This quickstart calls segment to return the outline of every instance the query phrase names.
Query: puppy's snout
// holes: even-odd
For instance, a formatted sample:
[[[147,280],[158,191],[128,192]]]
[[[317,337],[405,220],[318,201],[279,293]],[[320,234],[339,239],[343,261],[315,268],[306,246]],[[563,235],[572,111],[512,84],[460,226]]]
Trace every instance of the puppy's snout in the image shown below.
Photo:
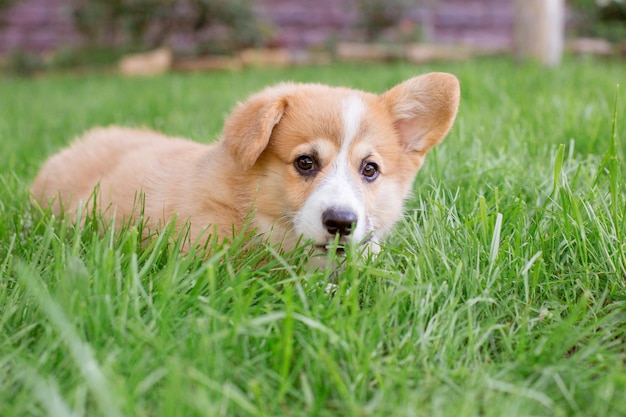
[[[353,227],[356,227],[357,219],[357,214],[348,210],[342,210],[331,208],[323,212],[322,217],[322,222],[327,231],[332,235],[346,236],[351,234]]]

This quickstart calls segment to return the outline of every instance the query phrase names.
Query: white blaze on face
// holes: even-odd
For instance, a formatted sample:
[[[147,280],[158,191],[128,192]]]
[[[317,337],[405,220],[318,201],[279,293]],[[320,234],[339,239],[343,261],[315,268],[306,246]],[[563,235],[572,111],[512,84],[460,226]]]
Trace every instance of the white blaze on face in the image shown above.
[[[295,218],[295,227],[297,232],[303,235],[305,239],[311,239],[317,244],[325,244],[335,238],[326,229],[322,221],[323,212],[330,209],[344,211],[349,211],[355,214],[357,218],[356,226],[352,231],[349,237],[350,241],[358,242],[363,240],[368,232],[364,197],[357,182],[361,180],[359,174],[350,163],[350,150],[359,131],[365,114],[365,104],[358,95],[352,95],[343,99],[342,104],[343,137],[339,151],[329,167],[324,167],[325,174],[323,179],[305,202]]]

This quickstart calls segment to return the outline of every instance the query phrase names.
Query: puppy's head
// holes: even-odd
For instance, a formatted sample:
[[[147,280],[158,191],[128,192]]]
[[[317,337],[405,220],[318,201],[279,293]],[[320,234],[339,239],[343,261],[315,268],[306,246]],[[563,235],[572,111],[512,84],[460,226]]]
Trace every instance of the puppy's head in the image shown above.
[[[226,122],[224,129],[224,142],[249,186],[247,194],[256,211],[254,223],[263,233],[268,233],[290,247],[301,238],[311,241],[322,250],[338,236],[341,243],[375,243],[384,236],[401,216],[404,199],[409,195],[414,178],[429,150],[443,139],[453,123],[459,103],[460,91],[458,80],[450,74],[432,73],[406,80],[380,96],[350,89],[311,84],[282,84],[266,89],[238,105]]]

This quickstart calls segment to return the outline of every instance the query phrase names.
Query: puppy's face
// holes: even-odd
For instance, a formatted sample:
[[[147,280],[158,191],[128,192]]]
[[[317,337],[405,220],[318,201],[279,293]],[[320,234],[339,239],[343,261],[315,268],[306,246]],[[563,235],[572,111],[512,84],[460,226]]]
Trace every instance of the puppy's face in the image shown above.
[[[283,84],[266,90],[252,97],[237,108],[225,124],[224,139],[234,158],[242,164],[255,212],[254,224],[290,248],[300,239],[311,242],[322,251],[337,238],[342,243],[371,243],[374,248],[400,217],[404,200],[409,194],[413,180],[428,150],[442,139],[450,128],[458,106],[459,87],[455,78],[446,74],[432,74],[412,79],[379,96],[354,90],[316,85]]]

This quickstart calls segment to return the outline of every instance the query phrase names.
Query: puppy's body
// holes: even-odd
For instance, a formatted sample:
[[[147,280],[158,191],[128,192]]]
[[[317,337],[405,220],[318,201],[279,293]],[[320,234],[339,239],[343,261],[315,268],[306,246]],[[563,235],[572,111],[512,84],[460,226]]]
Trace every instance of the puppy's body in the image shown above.
[[[445,137],[455,117],[459,99],[459,83],[449,74],[434,73],[408,80],[380,96],[355,90],[312,84],[283,84],[263,90],[237,106],[225,123],[222,140],[212,145],[205,145],[182,139],[166,137],[151,131],[113,127],[91,130],[84,138],[48,160],[33,183],[32,193],[40,202],[51,203],[55,211],[75,211],[78,205],[87,203],[95,188],[99,185],[98,206],[105,216],[136,217],[140,211],[137,202],[140,194],[145,198],[143,214],[153,229],[175,217],[180,225],[189,221],[192,239],[203,234],[207,228],[224,238],[241,229],[248,215],[253,215],[251,225],[260,233],[290,249],[301,239],[312,241],[321,250],[339,234],[341,242],[377,243],[401,216],[403,203],[428,150]]]
[[[206,145],[179,138],[170,138],[152,131],[117,127],[92,129],[80,140],[47,161],[32,187],[33,194],[44,201],[51,201],[55,212],[75,212],[79,204],[86,204],[89,208],[95,203],[108,218],[114,214],[118,219],[138,217],[142,212],[149,228],[156,229],[175,217],[180,225],[186,220],[192,221],[193,236],[197,236],[208,226],[217,226],[219,235],[226,236],[232,234],[232,225],[241,225],[246,213],[238,210],[236,186],[236,169],[222,143]]]

